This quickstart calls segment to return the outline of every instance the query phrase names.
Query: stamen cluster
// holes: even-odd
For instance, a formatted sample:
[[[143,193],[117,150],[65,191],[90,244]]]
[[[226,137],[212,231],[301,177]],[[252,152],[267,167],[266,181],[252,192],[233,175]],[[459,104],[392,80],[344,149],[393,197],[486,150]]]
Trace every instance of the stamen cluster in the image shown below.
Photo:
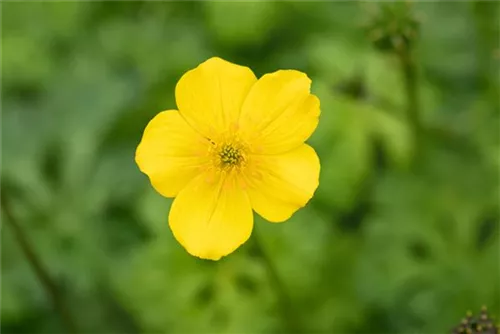
[[[219,154],[220,160],[222,166],[232,166],[239,165],[243,157],[241,150],[229,144],[227,144],[222,146],[218,154]]]

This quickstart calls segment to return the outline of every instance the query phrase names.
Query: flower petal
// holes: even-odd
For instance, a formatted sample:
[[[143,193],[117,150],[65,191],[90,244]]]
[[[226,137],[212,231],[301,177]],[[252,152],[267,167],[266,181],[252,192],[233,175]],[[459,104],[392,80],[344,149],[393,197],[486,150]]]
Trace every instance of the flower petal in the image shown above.
[[[208,138],[216,140],[218,136],[232,128],[236,127],[243,101],[251,87],[257,80],[251,69],[228,62],[214,56],[183,75],[177,84],[175,92],[177,104],[181,114],[191,126]]]
[[[201,173],[204,167],[209,161],[208,153],[209,142],[190,127],[176,110],[168,110],[160,113],[153,118],[146,127],[141,141],[137,148],[135,158],[140,170],[148,176],[154,188],[162,195],[168,197],[173,197],[197,175]]]
[[[253,86],[243,104],[239,124],[244,138],[252,145],[254,152],[261,154],[276,154],[285,152],[300,146],[313,133],[317,126],[320,113],[320,103],[318,98],[310,93],[311,80],[304,73],[293,70],[281,70],[270,74],[267,74],[260,78],[257,83]]]
[[[210,170],[196,178],[184,189],[178,195],[174,201],[169,216],[169,224],[175,237],[191,255],[206,259],[217,260],[235,250],[250,237],[253,226],[253,217],[250,202],[248,197],[235,176],[231,174],[227,175]]]
[[[304,206],[312,197],[319,183],[320,162],[316,153],[313,148],[305,143],[298,148],[280,155],[270,155],[252,156],[251,165],[249,171],[246,175],[247,192],[250,198],[253,209],[264,218],[272,222],[281,222],[287,220],[295,211]]]

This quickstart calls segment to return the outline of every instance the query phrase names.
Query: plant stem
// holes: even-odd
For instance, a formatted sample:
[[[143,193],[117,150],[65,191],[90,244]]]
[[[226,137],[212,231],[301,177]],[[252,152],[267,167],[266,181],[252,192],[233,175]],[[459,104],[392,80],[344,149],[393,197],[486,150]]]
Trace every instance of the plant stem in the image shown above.
[[[17,222],[9,206],[4,194],[1,195],[1,208],[6,219],[2,220],[10,226],[18,243],[28,262],[52,303],[54,308],[60,317],[66,333],[76,333],[76,326],[70,313],[64,302],[62,295],[55,281],[51,277],[48,271],[44,266],[42,262],[38,257],[31,244],[21,227]]]
[[[285,285],[281,279],[277,269],[267,252],[254,228],[254,231],[252,237],[255,247],[265,267],[272,285],[277,295],[281,310],[284,323],[288,334],[300,333],[300,327],[298,323],[298,319],[295,314],[292,301],[286,289]]]
[[[412,54],[409,46],[404,46],[397,52],[400,60],[403,75],[405,88],[407,99],[407,116],[412,129],[416,153],[417,158],[418,156],[421,144],[422,126],[420,118],[420,106],[417,70],[414,58]]]
[[[498,4],[494,2],[489,3],[485,2],[476,1],[472,5],[474,15],[475,31],[476,36],[477,64],[478,69],[477,74],[477,78],[480,89],[490,98],[492,105],[496,110],[500,110],[500,101],[498,97],[499,86],[498,81],[498,73],[499,67],[494,55],[495,49],[498,53],[498,35],[499,31],[497,15],[498,8]]]

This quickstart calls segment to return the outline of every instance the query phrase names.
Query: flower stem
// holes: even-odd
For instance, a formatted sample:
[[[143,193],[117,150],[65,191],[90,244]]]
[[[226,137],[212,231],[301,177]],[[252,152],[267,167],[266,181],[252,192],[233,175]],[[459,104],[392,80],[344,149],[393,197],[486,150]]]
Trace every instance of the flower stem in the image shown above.
[[[52,303],[54,308],[58,313],[60,317],[66,333],[76,333],[76,325],[65,303],[61,293],[55,281],[51,277],[47,269],[37,255],[22,228],[13,215],[8,202],[3,193],[0,199],[1,199],[1,208],[4,214],[5,219],[2,221],[7,223],[14,233],[15,238],[39,281],[43,287]]]
[[[416,155],[417,158],[419,155],[422,136],[422,126],[420,116],[420,107],[419,94],[417,70],[416,63],[411,51],[410,46],[403,46],[397,52],[401,65],[407,100],[407,118],[410,123],[413,135]]]
[[[255,227],[252,237],[255,248],[265,267],[272,286],[276,292],[282,315],[284,325],[288,334],[301,333],[297,317],[293,309],[293,304],[291,298],[286,289],[285,285],[281,279],[277,269],[262,243]]]
[[[497,11],[498,5],[494,2],[489,3],[477,1],[473,3],[473,10],[476,39],[475,44],[477,51],[476,55],[477,59],[477,78],[480,89],[485,95],[489,97],[496,110],[500,109],[500,101],[498,98],[498,92],[500,88],[498,82],[498,58],[495,60],[495,50],[497,58],[499,56],[498,39],[498,26]]]

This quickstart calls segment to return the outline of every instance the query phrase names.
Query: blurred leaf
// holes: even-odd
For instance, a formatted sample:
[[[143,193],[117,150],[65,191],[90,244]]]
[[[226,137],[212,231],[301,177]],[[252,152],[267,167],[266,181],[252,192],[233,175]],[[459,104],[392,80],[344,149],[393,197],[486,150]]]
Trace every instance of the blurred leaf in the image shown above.
[[[278,17],[275,2],[260,2],[243,2],[239,3],[227,2],[205,2],[208,25],[213,33],[216,40],[228,45],[236,47],[261,43],[269,36],[269,33],[277,23]]]
[[[370,168],[373,164],[373,140],[379,138],[390,160],[401,167],[407,164],[412,153],[412,146],[410,134],[406,125],[394,117],[367,104],[326,92],[324,86],[319,91],[322,109],[321,121],[316,134],[312,138],[312,143],[317,145],[322,163],[320,186],[317,192],[317,196],[324,201],[345,209],[351,206],[364,179],[368,176]]]
[[[121,274],[116,277],[121,297],[136,315],[143,330],[149,332],[163,331],[186,332],[213,331],[230,333],[246,330],[259,331],[276,325],[271,312],[273,300],[262,265],[251,258],[244,257],[243,249],[218,263],[198,259],[191,256],[174,240],[169,231],[165,231],[152,243],[143,248],[129,261],[123,261]],[[188,316],[191,321],[184,321]]]

